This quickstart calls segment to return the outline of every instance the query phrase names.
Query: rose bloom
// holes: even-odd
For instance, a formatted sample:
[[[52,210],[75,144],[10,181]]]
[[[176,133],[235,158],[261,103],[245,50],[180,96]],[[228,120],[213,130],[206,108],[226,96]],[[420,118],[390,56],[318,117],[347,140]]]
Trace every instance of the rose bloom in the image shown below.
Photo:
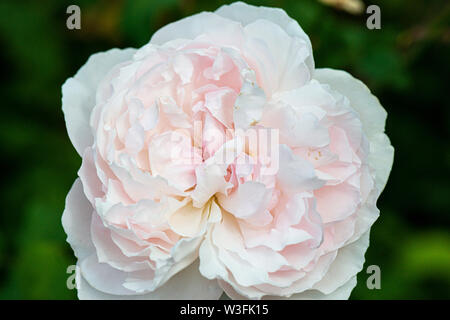
[[[214,13],[204,12],[167,25],[155,33],[148,44],[139,49],[115,49],[93,55],[79,71],[63,85],[62,103],[69,137],[83,160],[78,176],[67,197],[62,222],[78,261],[77,277],[79,299],[217,299],[225,292],[229,297],[239,299],[347,299],[356,284],[356,275],[362,269],[371,226],[380,214],[375,203],[387,181],[393,159],[393,149],[384,131],[386,112],[364,84],[345,72],[329,69],[315,69],[310,40],[298,24],[281,9],[250,6],[240,2],[221,7]],[[278,133],[270,144],[273,152],[266,153],[257,148],[244,133],[263,133],[269,131]]]

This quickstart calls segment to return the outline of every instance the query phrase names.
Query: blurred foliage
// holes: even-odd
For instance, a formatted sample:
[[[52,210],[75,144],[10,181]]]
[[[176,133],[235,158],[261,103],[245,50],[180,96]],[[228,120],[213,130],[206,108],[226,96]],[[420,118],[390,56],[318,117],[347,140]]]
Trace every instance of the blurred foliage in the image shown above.
[[[368,30],[365,25],[368,14],[352,14],[324,4],[337,1],[299,0],[275,0],[271,1],[248,1],[253,4],[281,7],[303,27],[313,43],[316,66],[345,69],[365,82],[378,97],[388,112],[387,131],[396,150],[394,165],[389,182],[378,203],[382,213],[372,230],[370,247],[366,255],[366,265],[358,277],[358,285],[351,295],[355,299],[393,299],[450,298],[450,184],[449,112],[450,38],[450,2],[443,0],[405,0],[363,1],[365,5],[376,4],[381,8],[381,30]],[[216,0],[175,0],[23,1],[1,0],[0,5],[0,49],[2,107],[0,121],[1,162],[5,169],[0,183],[2,211],[0,217],[0,299],[73,299],[76,292],[66,289],[66,267],[76,262],[60,223],[66,195],[77,174],[81,161],[68,138],[61,109],[61,86],[67,77],[72,76],[92,53],[115,47],[139,47],[145,44],[155,30],[168,23],[203,10],[213,11],[223,3]],[[66,7],[77,3],[81,8],[81,30],[67,30],[66,25]],[[369,290],[366,286],[366,267],[373,264],[381,267],[381,290]]]

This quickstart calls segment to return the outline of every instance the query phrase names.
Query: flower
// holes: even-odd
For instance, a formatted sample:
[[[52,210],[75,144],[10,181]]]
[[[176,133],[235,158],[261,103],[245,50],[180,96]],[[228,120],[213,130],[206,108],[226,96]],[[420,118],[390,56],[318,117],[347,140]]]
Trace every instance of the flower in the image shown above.
[[[260,299],[265,298],[347,298],[356,284],[356,274],[362,269],[371,226],[379,215],[376,201],[386,183],[393,162],[393,149],[384,131],[386,112],[364,84],[345,72],[329,69],[315,69],[310,40],[297,23],[281,9],[251,6],[238,2],[220,8],[214,13],[204,12],[167,25],[155,33],[148,44],[139,49],[115,49],[93,55],[79,71],[63,85],[63,108],[69,137],[82,159],[79,175],[67,197],[62,222],[78,261],[78,296],[83,299],[218,299],[224,291],[232,298]]]

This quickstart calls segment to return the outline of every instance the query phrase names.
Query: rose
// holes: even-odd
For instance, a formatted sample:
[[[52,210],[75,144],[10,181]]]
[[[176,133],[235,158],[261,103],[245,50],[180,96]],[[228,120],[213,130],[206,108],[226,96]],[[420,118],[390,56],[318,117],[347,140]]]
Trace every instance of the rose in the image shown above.
[[[167,25],[154,34],[149,44],[139,49],[112,50],[92,56],[73,78],[69,78],[63,86],[63,109],[70,139],[83,160],[79,175],[67,197],[62,222],[78,261],[79,271],[78,296],[83,299],[133,298],[138,299],[218,299],[224,290],[231,298],[348,298],[363,264],[371,226],[378,216],[376,201],[386,182],[392,165],[393,149],[384,131],[386,112],[366,87],[347,73],[330,69],[315,69],[310,41],[299,25],[280,9],[250,6],[240,2],[219,8],[215,13],[201,13]],[[266,139],[266,149],[259,143],[268,131],[277,133],[275,139]]]

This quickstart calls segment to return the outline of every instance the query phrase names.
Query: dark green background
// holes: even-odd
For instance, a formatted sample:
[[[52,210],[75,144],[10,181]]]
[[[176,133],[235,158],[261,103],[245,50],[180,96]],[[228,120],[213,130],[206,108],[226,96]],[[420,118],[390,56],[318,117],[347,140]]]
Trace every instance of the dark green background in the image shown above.
[[[382,30],[368,30],[365,25],[368,14],[353,15],[322,4],[315,0],[251,1],[251,3],[280,7],[297,20],[311,38],[317,67],[329,67],[347,70],[365,82],[378,97],[388,112],[387,132],[396,150],[394,165],[388,184],[378,203],[382,213],[372,230],[371,245],[366,255],[366,264],[358,279],[358,285],[351,295],[355,299],[395,299],[450,298],[450,185],[449,111],[450,71],[450,5],[448,1],[366,0],[365,4],[378,4],[381,8]],[[0,122],[0,136],[2,171],[0,182],[0,299],[72,299],[77,295],[66,288],[66,267],[76,262],[61,225],[65,197],[77,174],[81,161],[68,138],[61,109],[61,86],[65,79],[73,75],[92,53],[116,47],[139,47],[145,44],[156,29],[170,22],[203,10],[214,11],[222,2],[214,0],[173,0],[63,1],[59,0],[25,1],[1,0],[0,5],[0,59],[1,63],[0,90],[1,103]],[[367,290],[365,268],[373,263],[381,267],[381,290]],[[77,3],[81,8],[81,30],[67,30],[66,25],[66,7]]]

